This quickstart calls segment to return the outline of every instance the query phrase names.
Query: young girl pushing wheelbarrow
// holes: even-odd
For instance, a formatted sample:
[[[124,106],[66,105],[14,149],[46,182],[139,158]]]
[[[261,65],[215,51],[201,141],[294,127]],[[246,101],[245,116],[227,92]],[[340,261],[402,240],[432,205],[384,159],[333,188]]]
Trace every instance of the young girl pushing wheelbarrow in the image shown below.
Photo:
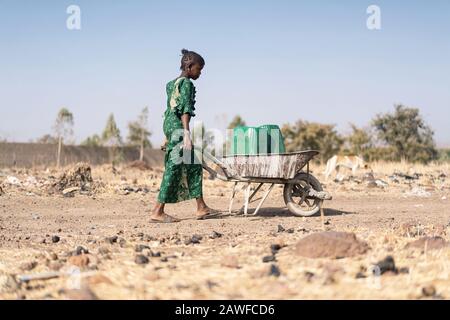
[[[203,174],[201,161],[182,161],[188,158],[193,159],[195,156],[190,134],[189,124],[191,117],[195,116],[194,110],[196,90],[191,80],[197,80],[200,76],[205,63],[204,59],[195,52],[183,49],[181,63],[182,75],[166,84],[167,98],[167,108],[164,114],[163,130],[166,138],[165,146],[165,170],[156,204],[151,213],[151,222],[168,223],[179,222],[180,220],[163,212],[167,203],[175,203],[191,199],[196,199],[197,205],[197,211],[196,215],[198,219],[203,219],[218,213],[207,206],[203,198],[202,182]]]

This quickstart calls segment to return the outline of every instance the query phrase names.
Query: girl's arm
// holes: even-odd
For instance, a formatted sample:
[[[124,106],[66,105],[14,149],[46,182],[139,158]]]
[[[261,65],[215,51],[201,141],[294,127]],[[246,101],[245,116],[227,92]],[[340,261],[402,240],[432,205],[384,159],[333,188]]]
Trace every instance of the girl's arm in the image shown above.
[[[181,116],[181,118],[183,127],[185,131],[184,132],[184,137],[183,141],[184,145],[184,149],[190,150],[191,148],[192,150],[192,142],[190,136],[189,124],[190,120],[190,114],[186,113]]]

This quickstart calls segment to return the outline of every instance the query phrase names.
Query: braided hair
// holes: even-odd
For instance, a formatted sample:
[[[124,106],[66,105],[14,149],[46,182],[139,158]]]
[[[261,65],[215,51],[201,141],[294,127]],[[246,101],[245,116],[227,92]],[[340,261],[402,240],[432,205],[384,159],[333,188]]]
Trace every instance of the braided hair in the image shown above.
[[[205,64],[205,62],[202,56],[197,53],[193,51],[190,51],[186,49],[182,49],[181,52],[182,54],[180,70],[185,70],[192,66],[192,65],[197,63],[198,64],[203,67]]]

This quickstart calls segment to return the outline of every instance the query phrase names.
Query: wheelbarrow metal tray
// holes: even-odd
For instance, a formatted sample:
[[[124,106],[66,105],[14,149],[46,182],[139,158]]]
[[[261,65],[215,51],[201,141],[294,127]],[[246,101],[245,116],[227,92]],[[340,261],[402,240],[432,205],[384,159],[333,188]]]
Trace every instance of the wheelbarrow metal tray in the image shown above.
[[[319,152],[314,150],[303,151],[290,153],[272,154],[244,155],[232,155],[223,157],[221,161],[225,166],[229,175],[235,178],[268,178],[293,179],[296,173],[300,171],[315,155],[319,154]]]

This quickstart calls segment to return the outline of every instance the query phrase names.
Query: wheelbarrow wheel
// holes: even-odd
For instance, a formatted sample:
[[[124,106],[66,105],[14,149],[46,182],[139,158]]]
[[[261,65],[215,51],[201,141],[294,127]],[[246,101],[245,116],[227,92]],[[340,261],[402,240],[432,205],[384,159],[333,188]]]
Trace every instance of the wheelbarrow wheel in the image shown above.
[[[301,181],[297,183],[289,183],[285,184],[283,194],[285,203],[288,209],[292,214],[296,216],[300,216],[304,217],[311,216],[319,212],[322,204],[323,200],[316,198],[308,196],[308,192],[310,188],[312,188],[317,191],[323,191],[322,185],[315,177],[310,174],[309,175],[303,172],[297,173],[294,179]]]

